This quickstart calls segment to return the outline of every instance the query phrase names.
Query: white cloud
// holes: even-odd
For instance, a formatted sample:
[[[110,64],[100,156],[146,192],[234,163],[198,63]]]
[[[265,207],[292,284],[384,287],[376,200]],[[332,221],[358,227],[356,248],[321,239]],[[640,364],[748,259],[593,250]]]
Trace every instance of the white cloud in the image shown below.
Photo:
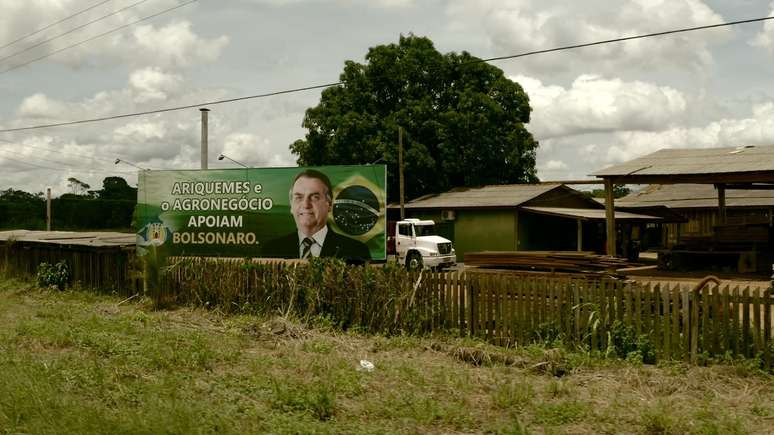
[[[501,55],[513,54],[663,31],[668,30],[723,22],[724,18],[700,0],[625,0],[612,4],[608,1],[594,0],[579,2],[569,2],[561,0],[483,0],[475,2],[457,0],[449,4],[447,12],[453,28],[487,32],[492,51]],[[727,39],[731,32],[725,28],[699,34],[689,33],[612,43],[557,53],[542,54],[520,59],[519,67],[526,72],[555,74],[561,71],[593,68],[597,71],[620,74],[621,70],[638,70],[645,66],[652,68],[657,64],[682,67],[693,71],[705,69],[713,61],[709,48],[713,44]]]
[[[167,68],[185,68],[197,64],[212,62],[218,58],[230,39],[225,35],[209,38],[198,36],[192,29],[192,24],[186,20],[175,20],[165,24],[132,24],[144,18],[181,4],[181,0],[157,0],[132,7],[115,15],[106,16],[132,4],[127,1],[111,3],[97,7],[53,27],[0,50],[0,58],[16,53],[20,53],[3,62],[6,67],[21,64],[51,54],[45,61],[63,64],[75,69],[80,69],[90,66],[113,66],[118,62],[137,67],[151,65]],[[42,23],[56,22],[76,11],[85,9],[83,2],[76,0],[34,0],[30,1],[7,1],[3,3],[3,12],[0,16],[0,41],[13,41],[41,27]],[[105,35],[79,45],[71,46],[101,34]],[[39,47],[21,53],[23,49],[42,43]],[[196,8],[196,4],[185,6],[186,10]],[[68,31],[86,25],[74,32],[64,35]],[[113,33],[106,33],[115,29],[121,29]]]
[[[223,141],[222,153],[231,158],[249,166],[294,166],[295,162],[284,153],[278,153],[272,149],[271,142],[268,138],[262,137],[255,134],[239,132],[227,135]],[[223,162],[231,166],[231,162]]]
[[[718,120],[701,127],[688,128],[684,127],[676,127],[656,132],[639,132],[633,131],[617,133],[615,143],[608,149],[605,161],[609,163],[621,162],[665,148],[700,148],[725,147],[751,145],[769,145],[774,144],[774,102],[767,102],[753,107],[752,116],[748,118],[735,118]]]
[[[770,54],[774,55],[774,21],[770,20],[764,22],[762,29],[749,43],[753,46],[759,47],[767,50]],[[774,16],[774,1],[770,5],[771,10],[769,17]]]
[[[137,27],[133,33],[135,43],[140,55],[147,58],[146,62],[169,67],[186,67],[192,64],[212,62],[218,58],[222,49],[228,44],[229,38],[224,36],[209,40],[198,37],[191,30],[191,23],[186,21],[178,21],[157,29],[151,25],[144,25]]]
[[[604,131],[631,130],[660,130],[677,120],[686,111],[686,98],[678,91],[672,88],[639,81],[624,81],[618,78],[608,79],[593,75],[580,75],[571,85],[569,89],[554,85],[544,85],[540,80],[522,75],[510,78],[521,84],[529,96],[532,111],[532,121],[529,126],[530,131],[539,139]]]
[[[175,74],[170,74],[163,72],[159,67],[150,67],[142,69],[130,73],[129,82],[135,94],[134,101],[138,103],[142,103],[155,100],[163,100],[167,99],[168,95],[178,91],[182,81],[182,76]]]
[[[120,92],[98,92],[92,97],[80,102],[70,102],[55,100],[42,93],[37,93],[24,99],[17,110],[18,117],[13,125],[25,125],[25,118],[66,121],[103,116],[112,112],[115,108],[114,104],[120,96]]]
[[[562,161],[556,160],[548,160],[547,162],[541,165],[540,169],[547,170],[555,170],[566,169],[568,168],[567,164]]]
[[[341,6],[348,7],[355,5],[359,6],[364,4],[370,7],[393,8],[402,8],[414,6],[417,0],[369,0],[368,2],[364,2],[361,0],[337,0],[333,2],[330,0],[252,0],[253,2],[271,6],[290,6],[305,3],[319,3],[326,4],[335,3]]]

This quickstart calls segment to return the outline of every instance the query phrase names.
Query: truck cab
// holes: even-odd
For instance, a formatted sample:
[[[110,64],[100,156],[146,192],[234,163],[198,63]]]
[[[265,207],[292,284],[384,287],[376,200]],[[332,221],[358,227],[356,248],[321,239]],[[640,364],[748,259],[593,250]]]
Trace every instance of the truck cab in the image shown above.
[[[405,219],[389,224],[388,253],[395,254],[398,262],[411,270],[415,270],[423,268],[440,269],[456,265],[456,254],[451,241],[435,234],[435,223],[431,220]]]

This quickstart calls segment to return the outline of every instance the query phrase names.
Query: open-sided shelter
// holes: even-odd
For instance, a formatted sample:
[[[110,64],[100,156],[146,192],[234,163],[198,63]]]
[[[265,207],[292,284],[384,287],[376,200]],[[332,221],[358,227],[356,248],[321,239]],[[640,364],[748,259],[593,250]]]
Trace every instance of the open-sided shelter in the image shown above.
[[[613,186],[617,184],[701,184],[714,186],[718,224],[713,226],[715,233],[728,234],[723,227],[729,224],[727,213],[727,191],[736,190],[774,190],[774,146],[744,146],[731,148],[691,149],[664,149],[639,158],[603,169],[591,175],[604,179],[606,195],[608,250],[614,253],[616,244],[615,217],[612,213],[615,206],[612,194]]]

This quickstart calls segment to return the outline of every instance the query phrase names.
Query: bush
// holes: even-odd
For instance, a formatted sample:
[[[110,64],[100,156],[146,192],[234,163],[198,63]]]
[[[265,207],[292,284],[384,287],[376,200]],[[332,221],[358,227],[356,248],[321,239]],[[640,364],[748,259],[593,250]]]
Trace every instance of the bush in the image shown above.
[[[44,262],[39,265],[36,276],[37,285],[41,287],[54,287],[60,290],[65,289],[70,279],[70,270],[66,262],[63,260],[55,264],[51,264]]]
[[[625,325],[616,319],[611,328],[609,334],[609,352],[613,351],[618,357],[633,361],[649,364],[656,364],[656,350],[648,335],[637,335],[633,328]]]

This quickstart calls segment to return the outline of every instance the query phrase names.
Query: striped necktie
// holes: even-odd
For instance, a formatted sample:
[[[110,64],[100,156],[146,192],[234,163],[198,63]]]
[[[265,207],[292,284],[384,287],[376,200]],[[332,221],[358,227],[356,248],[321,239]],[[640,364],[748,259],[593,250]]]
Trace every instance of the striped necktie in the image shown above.
[[[312,246],[315,242],[312,238],[307,237],[303,239],[302,244],[302,253],[301,257],[302,259],[306,259],[310,256],[311,252],[311,248]]]

